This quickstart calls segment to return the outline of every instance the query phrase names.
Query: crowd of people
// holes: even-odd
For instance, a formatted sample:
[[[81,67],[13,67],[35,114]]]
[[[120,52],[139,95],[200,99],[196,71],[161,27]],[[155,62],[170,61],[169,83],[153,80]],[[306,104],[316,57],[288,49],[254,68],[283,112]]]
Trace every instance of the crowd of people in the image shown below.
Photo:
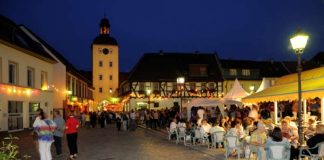
[[[69,159],[74,159],[78,157],[77,141],[79,122],[74,116],[73,112],[71,112],[65,123],[65,121],[59,111],[54,111],[54,119],[50,120],[46,115],[42,109],[37,109],[37,116],[33,124],[33,129],[34,127],[33,133],[36,146],[39,152],[40,158],[42,160],[52,160],[51,147],[52,143],[54,142],[56,153],[56,157],[62,157],[62,138],[66,133],[67,142],[70,153]]]
[[[53,142],[56,149],[57,156],[62,155],[62,138],[65,133],[70,153],[69,159],[74,159],[78,156],[77,143],[78,127],[91,128],[95,128],[98,124],[102,129],[108,124],[115,123],[118,131],[135,131],[138,125],[151,129],[164,129],[167,127],[171,134],[180,129],[185,130],[186,134],[195,137],[195,130],[199,130],[208,141],[211,148],[211,134],[221,131],[226,133],[226,136],[237,136],[242,145],[246,157],[252,146],[258,150],[258,159],[266,159],[266,153],[265,148],[272,144],[279,143],[283,143],[291,146],[291,159],[297,159],[300,145],[298,141],[299,137],[296,121],[297,117],[295,106],[297,102],[286,102],[278,105],[279,109],[278,115],[274,115],[274,107],[272,103],[263,103],[258,106],[242,106],[238,107],[233,105],[222,108],[216,107],[207,108],[199,107],[192,107],[187,117],[185,112],[180,113],[178,108],[155,110],[145,109],[127,112],[109,112],[105,111],[99,112],[85,112],[76,117],[71,113],[65,122],[59,111],[54,111],[54,121],[47,119],[43,111],[39,108],[38,115],[33,126],[37,136],[38,148],[40,154],[41,160],[51,159],[50,147]],[[317,124],[320,110],[319,102],[316,99],[309,102],[308,109],[315,118],[309,118],[307,127],[304,131],[306,143],[310,149],[320,142],[324,142],[324,125]],[[278,124],[273,123],[274,116],[278,116],[282,118]],[[220,147],[224,147],[224,143],[219,146],[217,144],[216,148]],[[311,152],[315,153],[318,151],[313,149]],[[232,154],[234,156],[238,153],[234,152]],[[194,143],[194,139],[190,139]]]
[[[238,107],[234,106],[234,105],[224,109],[223,114],[218,107],[213,107],[209,109],[198,107],[192,109],[191,113],[191,117],[189,121],[185,121],[179,117],[175,116],[168,117],[165,119],[172,119],[168,127],[169,131],[175,134],[175,131],[184,128],[186,129],[186,133],[194,137],[194,130],[199,129],[202,135],[204,135],[211,143],[211,135],[216,132],[222,131],[226,132],[225,136],[237,136],[242,144],[242,150],[244,150],[245,156],[248,156],[251,148],[251,146],[258,151],[258,159],[266,159],[266,152],[265,148],[272,144],[279,143],[289,145],[290,151],[290,159],[297,159],[299,155],[299,150],[301,145],[298,140],[300,135],[298,134],[297,119],[294,108],[297,102],[290,102],[291,107],[290,111],[286,108],[279,111],[279,114],[284,116],[278,124],[274,124],[272,119],[273,117],[273,104],[269,103],[263,103],[258,106],[246,107],[248,106]],[[317,116],[308,119],[307,126],[303,131],[305,136],[301,137],[306,141],[306,145],[310,148],[315,147],[315,145],[321,142],[324,142],[324,125],[316,123]],[[312,112],[311,115],[318,116],[319,109],[318,102],[314,102],[309,104],[308,110]],[[317,154],[317,149],[312,149],[311,154]],[[233,152],[232,155],[236,156],[237,152]],[[154,111],[157,112],[164,112],[163,111]]]

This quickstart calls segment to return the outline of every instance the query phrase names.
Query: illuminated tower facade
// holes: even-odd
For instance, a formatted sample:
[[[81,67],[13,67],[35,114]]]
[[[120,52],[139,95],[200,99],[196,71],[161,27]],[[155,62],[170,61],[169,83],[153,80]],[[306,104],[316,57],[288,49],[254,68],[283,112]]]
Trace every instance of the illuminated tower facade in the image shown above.
[[[114,38],[110,36],[110,21],[105,17],[101,20],[100,25],[99,35],[94,39],[92,45],[92,71],[93,85],[95,89],[93,95],[94,93],[94,101],[98,103],[104,100],[106,100],[110,97],[112,97],[117,94],[117,89],[119,85],[119,58],[118,43]]]

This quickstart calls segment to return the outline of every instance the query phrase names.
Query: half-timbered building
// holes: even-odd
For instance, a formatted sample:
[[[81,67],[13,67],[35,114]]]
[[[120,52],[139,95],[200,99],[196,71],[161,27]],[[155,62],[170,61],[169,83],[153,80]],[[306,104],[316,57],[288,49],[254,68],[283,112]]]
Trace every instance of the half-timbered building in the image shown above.
[[[165,53],[161,52],[159,53],[148,53],[143,55],[142,57],[130,73],[127,80],[123,82],[120,87],[120,94],[124,99],[126,110],[148,108],[153,109],[170,108],[176,106],[180,107],[191,101],[192,99],[199,98],[221,98],[223,91],[223,78],[217,54],[189,53]],[[182,77],[184,78],[184,83],[177,83],[177,78]]]

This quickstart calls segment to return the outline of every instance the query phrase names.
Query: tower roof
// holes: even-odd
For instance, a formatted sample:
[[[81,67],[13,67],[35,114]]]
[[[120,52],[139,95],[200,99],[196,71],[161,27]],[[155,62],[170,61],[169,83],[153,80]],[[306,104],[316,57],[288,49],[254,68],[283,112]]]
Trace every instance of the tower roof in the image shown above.
[[[110,28],[110,24],[108,19],[105,17],[102,19],[101,18],[100,27],[101,27],[105,26],[109,28]]]

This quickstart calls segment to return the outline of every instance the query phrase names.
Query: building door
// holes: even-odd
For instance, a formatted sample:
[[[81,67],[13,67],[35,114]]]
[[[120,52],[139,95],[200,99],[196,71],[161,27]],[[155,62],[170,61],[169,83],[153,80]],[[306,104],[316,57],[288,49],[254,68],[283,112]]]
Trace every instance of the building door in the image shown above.
[[[21,101],[8,101],[8,130],[11,131],[16,131],[23,130],[23,102]]]
[[[36,118],[36,112],[40,107],[40,103],[36,102],[38,103],[34,102],[30,102],[29,105],[29,128],[33,128],[33,124]]]

